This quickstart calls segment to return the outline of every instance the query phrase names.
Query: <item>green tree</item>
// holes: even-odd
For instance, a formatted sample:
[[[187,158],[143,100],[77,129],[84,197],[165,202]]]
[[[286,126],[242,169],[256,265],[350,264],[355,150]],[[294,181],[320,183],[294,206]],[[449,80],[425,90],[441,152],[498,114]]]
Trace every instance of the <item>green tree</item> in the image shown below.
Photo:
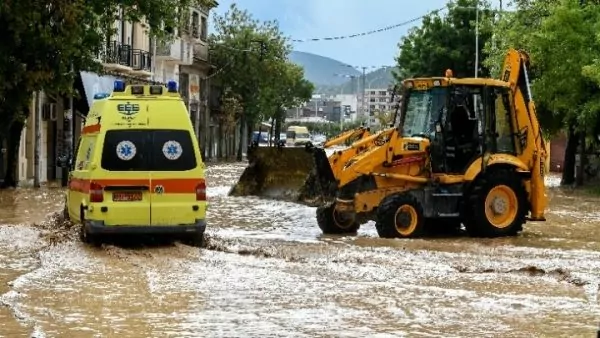
[[[490,44],[486,47],[490,56],[486,64],[501,64],[501,59],[508,48],[524,49],[530,53],[532,68],[532,89],[538,108],[538,115],[543,127],[551,134],[566,127],[568,136],[567,147],[565,154],[562,184],[574,184],[574,169],[577,147],[586,136],[598,132],[600,105],[600,94],[598,83],[593,82],[594,61],[600,50],[600,44],[597,38],[600,20],[600,6],[582,5],[579,0],[521,0],[516,3],[516,12],[506,13],[494,26],[495,33],[494,46]]]
[[[228,11],[222,16],[215,16],[215,31],[210,37],[211,55],[220,71],[217,77],[224,86],[240,97],[244,112],[241,117],[240,122],[241,133],[248,141],[251,136],[252,126],[261,120],[273,118],[282,116],[281,112],[283,107],[288,107],[298,100],[307,100],[312,93],[313,87],[304,80],[303,70],[287,61],[292,48],[288,40],[280,31],[277,22],[271,21],[262,22],[253,18],[247,11],[240,9],[233,3]],[[242,155],[242,138],[237,156],[240,160]]]
[[[433,13],[423,18],[421,26],[411,29],[407,35],[403,37],[398,45],[400,50],[399,55],[396,59],[399,71],[395,73],[396,80],[401,80],[407,77],[426,76],[443,76],[446,69],[452,69],[455,76],[462,77],[473,76],[475,71],[476,39],[476,33],[477,5],[479,9],[479,49],[480,61],[483,60],[483,47],[485,43],[491,36],[490,30],[485,28],[489,26],[483,23],[491,20],[493,14],[488,1],[472,0],[457,0],[449,2],[448,11],[445,15],[438,13]],[[479,76],[487,76],[490,71],[480,63]]]
[[[113,24],[120,15],[120,8],[125,19],[136,22],[144,22],[151,35],[163,39],[170,39],[172,31],[163,27],[177,27],[186,13],[189,6],[213,6],[214,0],[165,0],[129,1],[107,0],[88,1],[80,0],[69,1],[65,0],[44,1],[30,0],[4,0],[0,6],[0,33],[4,37],[0,47],[0,118],[3,122],[0,128],[0,140],[8,139],[7,160],[8,168],[4,181],[4,186],[12,186],[16,184],[14,176],[20,137],[26,120],[29,116],[29,109],[34,93],[42,90],[51,95],[63,94],[72,92],[75,74],[79,71],[101,71],[101,67],[96,58],[100,49],[109,39],[115,31]]]

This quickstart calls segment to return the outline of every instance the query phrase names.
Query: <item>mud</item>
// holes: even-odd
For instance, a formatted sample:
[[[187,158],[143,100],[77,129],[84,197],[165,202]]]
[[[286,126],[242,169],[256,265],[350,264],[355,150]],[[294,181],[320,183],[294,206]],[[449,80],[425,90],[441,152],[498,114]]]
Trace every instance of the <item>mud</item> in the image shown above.
[[[395,336],[526,337],[593,337],[600,319],[599,294],[600,274],[600,214],[597,210],[598,198],[566,189],[550,189],[551,200],[546,223],[528,223],[520,237],[477,240],[462,236],[413,240],[387,240],[378,238],[373,223],[363,224],[357,236],[322,236],[316,225],[313,207],[252,197],[231,197],[227,194],[246,164],[220,164],[208,168],[210,227],[202,250],[175,242],[106,244],[99,248],[84,246],[77,238],[78,227],[61,219],[62,195],[58,189],[0,191],[0,336],[9,337],[218,337],[391,337]]]

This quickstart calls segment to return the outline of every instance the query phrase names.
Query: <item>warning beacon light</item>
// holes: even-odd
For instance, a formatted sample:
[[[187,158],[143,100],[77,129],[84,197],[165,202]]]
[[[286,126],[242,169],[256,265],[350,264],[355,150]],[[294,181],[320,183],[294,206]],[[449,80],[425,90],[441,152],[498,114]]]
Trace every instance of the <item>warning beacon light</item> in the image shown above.
[[[124,92],[125,90],[125,85],[124,81],[120,80],[115,80],[114,85],[114,92]]]
[[[96,93],[94,96],[94,100],[99,100],[104,99],[110,96],[108,93]]]
[[[175,81],[171,80],[172,81],[168,81],[167,86],[168,92],[172,93],[176,93],[177,91],[177,83]]]

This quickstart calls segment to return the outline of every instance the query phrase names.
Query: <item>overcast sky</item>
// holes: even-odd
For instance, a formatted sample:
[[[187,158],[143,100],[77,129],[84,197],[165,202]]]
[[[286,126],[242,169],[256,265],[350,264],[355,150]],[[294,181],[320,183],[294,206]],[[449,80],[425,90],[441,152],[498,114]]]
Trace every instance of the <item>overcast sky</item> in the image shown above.
[[[350,35],[369,31],[401,23],[419,17],[428,12],[443,7],[447,0],[278,0],[219,0],[219,6],[215,11],[220,14],[225,13],[232,2],[236,2],[239,7],[252,13],[255,18],[262,20],[278,20],[282,31],[293,39],[318,38]],[[407,33],[408,29],[417,23],[407,25],[384,32],[360,37],[335,41],[326,41],[294,43],[295,50],[309,52],[333,58],[354,66],[378,66],[392,65],[398,52],[397,45],[401,37]]]

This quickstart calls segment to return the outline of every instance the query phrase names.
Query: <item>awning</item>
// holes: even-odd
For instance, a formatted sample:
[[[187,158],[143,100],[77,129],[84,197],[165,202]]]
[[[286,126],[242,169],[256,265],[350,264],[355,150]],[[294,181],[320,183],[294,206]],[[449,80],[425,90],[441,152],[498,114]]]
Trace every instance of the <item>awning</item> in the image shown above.
[[[100,93],[112,93],[114,86],[114,81],[123,78],[107,75],[101,76],[95,73],[91,72],[86,72],[82,71],[80,74],[86,99],[88,104],[88,108],[92,106],[94,95]]]

